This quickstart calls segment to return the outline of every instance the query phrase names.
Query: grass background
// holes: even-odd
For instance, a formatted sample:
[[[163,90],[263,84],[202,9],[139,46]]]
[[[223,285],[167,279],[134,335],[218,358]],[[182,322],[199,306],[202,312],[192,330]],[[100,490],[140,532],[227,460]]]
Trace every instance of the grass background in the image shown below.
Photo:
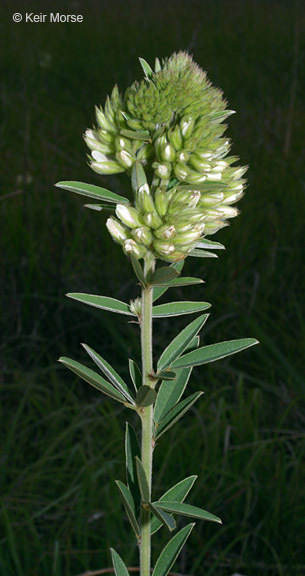
[[[86,150],[81,135],[94,120],[94,105],[102,103],[116,81],[121,90],[142,74],[136,57],[141,56],[152,62],[156,55],[164,57],[179,49],[188,49],[238,113],[230,120],[228,133],[243,164],[249,164],[247,196],[240,202],[241,216],[216,236],[228,248],[217,261],[188,259],[184,270],[206,280],[204,287],[172,291],[171,297],[209,300],[214,306],[203,336],[205,342],[250,336],[259,338],[261,345],[238,356],[194,371],[190,392],[203,388],[205,398],[161,440],[155,455],[155,497],[185,475],[199,474],[189,501],[223,517],[224,527],[199,522],[177,562],[178,572],[200,576],[231,576],[235,571],[247,576],[300,576],[305,573],[304,362],[305,329],[304,316],[304,253],[305,7],[303,2],[247,0],[127,1],[28,1],[25,5],[15,1],[1,3],[1,201],[0,275],[1,283],[1,505],[0,572],[4,576],[72,576],[110,566],[109,546],[115,547],[129,565],[137,563],[136,549],[113,480],[124,477],[123,435],[126,413],[56,364],[59,354],[86,359],[78,343],[83,340],[104,354],[126,376],[127,357],[139,358],[138,328],[121,317],[88,309],[64,298],[66,291],[101,293],[127,300],[137,295],[131,268],[104,228],[104,216],[83,209],[81,199],[52,187],[57,180],[74,179],[101,184],[123,195],[129,192],[125,176],[97,177],[86,164]],[[83,24],[13,24],[12,13],[27,11],[84,14]],[[187,321],[155,321],[156,355]],[[160,531],[155,538],[154,558],[168,537]]]

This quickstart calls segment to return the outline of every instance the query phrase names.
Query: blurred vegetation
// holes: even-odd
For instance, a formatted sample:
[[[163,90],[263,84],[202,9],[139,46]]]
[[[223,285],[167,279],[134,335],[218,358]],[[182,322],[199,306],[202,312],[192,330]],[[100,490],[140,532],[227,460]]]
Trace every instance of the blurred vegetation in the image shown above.
[[[100,293],[128,300],[137,294],[131,267],[104,227],[105,216],[83,209],[81,200],[52,186],[58,180],[72,179],[101,184],[121,194],[130,194],[125,176],[99,178],[87,167],[83,131],[94,122],[94,105],[102,103],[116,81],[122,89],[142,75],[137,56],[152,60],[187,48],[238,113],[230,120],[228,133],[243,164],[249,164],[247,194],[240,204],[242,215],[216,236],[228,248],[217,261],[188,259],[185,270],[206,280],[204,288],[178,289],[175,296],[209,300],[214,308],[202,338],[208,343],[234,337],[256,336],[262,344],[241,355],[194,371],[190,390],[205,389],[205,399],[160,441],[155,458],[156,496],[187,474],[199,474],[189,501],[222,516],[223,528],[199,522],[176,566],[183,575],[228,576],[238,571],[246,576],[300,576],[305,573],[304,546],[305,527],[304,354],[305,336],[304,303],[305,284],[304,259],[305,6],[303,2],[242,0],[96,1],[31,2],[31,8],[15,1],[2,3],[1,46],[1,222],[1,429],[2,433],[0,571],[4,576],[71,576],[110,565],[109,546],[115,546],[129,565],[137,563],[136,549],[113,480],[124,476],[123,436],[126,413],[63,369],[55,361],[61,353],[85,359],[78,342],[84,341],[103,353],[126,376],[127,356],[139,357],[138,328],[121,318],[83,307],[64,298],[65,291]],[[83,24],[13,24],[12,13],[29,11],[84,14]],[[155,349],[159,352],[186,321],[155,321]],[[155,538],[155,555],[168,535],[161,532]]]

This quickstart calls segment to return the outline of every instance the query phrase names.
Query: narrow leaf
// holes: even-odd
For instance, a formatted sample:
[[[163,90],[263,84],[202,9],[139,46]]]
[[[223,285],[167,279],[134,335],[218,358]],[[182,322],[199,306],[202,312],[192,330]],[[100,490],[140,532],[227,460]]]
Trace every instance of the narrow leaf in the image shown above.
[[[184,286],[200,284],[203,284],[204,282],[202,279],[189,277],[181,277],[177,278],[172,279],[174,280],[165,281],[157,285],[162,286],[169,288],[174,288]]]
[[[67,181],[62,181],[55,184],[56,187],[73,192],[80,195],[108,202],[117,203],[128,203],[130,202],[128,198],[121,196],[106,189],[98,186],[81,182]]]
[[[140,491],[143,502],[148,503],[149,501],[149,488],[145,470],[144,469],[142,462],[139,457],[135,457],[136,462],[137,474]]]
[[[132,255],[130,255],[131,263],[134,271],[142,286],[145,286],[146,283],[143,269],[139,261]]]
[[[160,498],[158,502],[165,500],[166,501],[170,501],[183,502],[186,497],[190,491],[194,483],[197,478],[198,477],[194,475],[184,479],[171,488]],[[151,536],[161,527],[162,523],[155,516],[151,520]]]
[[[114,549],[110,549],[111,551],[113,565],[115,572],[115,576],[129,576],[129,573],[127,569],[125,564],[122,559],[119,555]]]
[[[196,248],[201,249],[225,249],[225,246],[220,243],[203,238],[196,246]]]
[[[146,78],[149,79],[153,76],[153,71],[152,69],[145,59],[139,57],[139,60],[144,73]]]
[[[160,370],[162,371],[158,371],[156,375],[156,378],[161,379],[159,380],[171,381],[175,380],[176,376],[176,372],[175,372],[168,370]]]
[[[206,192],[214,191],[218,192],[221,189],[226,189],[228,185],[224,182],[218,181],[217,182],[209,180],[205,180],[205,181],[201,183],[191,184],[182,185],[178,187],[178,191],[193,191],[191,190]]]
[[[153,301],[155,301],[159,298],[167,291],[168,287],[163,287],[159,286],[161,287],[154,287],[153,292]],[[181,261],[175,262],[169,266],[171,267],[169,268],[174,268],[177,272],[181,273],[182,270],[184,265],[184,260],[179,260]]]
[[[137,393],[136,400],[136,405],[139,407],[144,407],[152,405],[155,401],[157,396],[157,394],[155,390],[149,386],[145,385],[144,385],[139,388],[139,389]]]
[[[212,252],[210,252],[200,249],[193,249],[188,255],[193,257],[206,258],[218,258],[218,256]]]
[[[199,519],[213,521],[222,524],[222,522],[220,518],[198,507],[183,503],[163,500],[165,501],[159,502],[154,502],[153,505],[157,508],[161,509],[174,514],[178,514]]]
[[[100,391],[114,399],[126,404],[126,398],[119,392],[101,376],[85,366],[74,360],[66,357],[60,357],[59,361],[76,374],[91,385]]]
[[[137,539],[139,538],[140,534],[140,528],[135,516],[135,504],[132,495],[130,491],[125,484],[117,480],[116,483],[119,490],[122,501],[129,521],[133,529]]]
[[[167,267],[162,267],[157,269],[149,280],[149,284],[153,286],[158,286],[166,283],[178,277],[179,276],[179,272],[173,268],[169,266],[165,266]]]
[[[167,576],[170,570],[177,558],[180,552],[191,532],[195,524],[189,524],[180,530],[169,542],[165,547],[161,553],[158,559],[153,572],[152,576]]]
[[[258,340],[251,338],[244,339],[241,339],[222,342],[206,346],[190,352],[182,356],[173,362],[172,368],[182,368],[184,367],[201,365],[207,363],[212,362],[239,352],[252,346],[258,344]]]
[[[131,404],[135,404],[133,399],[129,392],[127,384],[124,381],[109,363],[90,347],[83,343],[82,345],[86,351],[95,363],[106,376],[119,392],[124,395]]]
[[[190,377],[192,371],[192,367],[190,368],[186,368],[178,371],[177,375],[175,380],[169,383],[167,382],[162,382],[160,387],[158,391],[157,397],[154,409],[154,417],[155,425],[158,426],[161,421],[166,415],[180,399],[186,387]]]
[[[178,316],[186,314],[194,313],[205,310],[211,306],[211,304],[204,302],[177,301],[165,304],[158,305],[153,307],[152,314],[153,318],[160,318],[165,317]]]
[[[128,487],[133,497],[135,508],[137,511],[140,505],[141,497],[138,483],[136,467],[136,457],[140,458],[141,451],[135,431],[129,423],[126,423],[125,444],[126,472],[126,478]]]
[[[65,295],[70,298],[91,306],[113,312],[127,315],[132,316],[136,316],[130,310],[129,305],[123,302],[113,298],[103,296],[86,294],[82,293],[69,293]]]
[[[170,531],[174,530],[176,527],[176,523],[174,519],[171,515],[164,511],[159,507],[156,507],[152,504],[148,504],[150,510],[158,520],[159,521]]]
[[[129,368],[130,376],[134,386],[136,393],[138,389],[142,384],[142,375],[140,370],[135,362],[131,359],[129,359]]]
[[[155,438],[159,438],[179,420],[193,405],[199,398],[199,397],[204,393],[200,391],[193,394],[172,408],[160,423],[155,426],[156,431]]]
[[[209,315],[205,314],[200,316],[193,321],[176,336],[163,352],[159,360],[157,365],[158,371],[163,370],[169,366],[170,366],[172,362],[182,354],[186,348],[201,329],[205,323]]]

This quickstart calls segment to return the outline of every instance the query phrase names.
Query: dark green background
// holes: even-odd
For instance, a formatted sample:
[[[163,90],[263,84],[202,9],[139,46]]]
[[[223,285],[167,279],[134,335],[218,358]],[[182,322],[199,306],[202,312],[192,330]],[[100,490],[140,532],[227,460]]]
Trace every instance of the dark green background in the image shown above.
[[[103,104],[114,83],[122,90],[141,75],[138,55],[150,61],[187,48],[217,87],[221,87],[236,115],[230,119],[228,133],[243,164],[249,164],[247,193],[240,203],[241,215],[215,237],[228,248],[217,260],[187,259],[185,272],[205,278],[205,287],[175,290],[169,297],[207,300],[213,304],[212,313],[203,335],[204,342],[251,336],[258,338],[262,344],[238,356],[194,371],[190,392],[203,388],[205,399],[159,442],[155,463],[155,497],[178,480],[195,472],[199,477],[189,501],[223,517],[224,527],[199,522],[176,566],[181,573],[199,576],[231,576],[234,571],[246,575],[304,575],[304,479],[304,355],[305,335],[304,312],[305,122],[304,93],[305,4],[291,1],[111,1],[39,2],[1,3],[1,242],[1,337],[2,442],[0,568],[2,576],[76,576],[82,572],[110,566],[109,546],[115,546],[129,565],[138,563],[132,535],[123,516],[113,480],[124,476],[123,432],[126,413],[62,369],[55,361],[61,353],[86,360],[78,342],[84,341],[104,354],[127,377],[127,357],[139,358],[138,328],[121,317],[94,311],[63,298],[66,291],[100,293],[128,300],[138,294],[127,258],[105,231],[105,216],[83,209],[81,199],[52,187],[56,181],[74,179],[100,184],[121,194],[128,194],[129,180],[124,176],[99,177],[88,169],[82,133],[94,122],[94,104]],[[59,12],[85,15],[82,24],[13,24],[13,12]],[[155,321],[155,356],[187,321]],[[155,538],[155,555],[168,536],[160,532]]]

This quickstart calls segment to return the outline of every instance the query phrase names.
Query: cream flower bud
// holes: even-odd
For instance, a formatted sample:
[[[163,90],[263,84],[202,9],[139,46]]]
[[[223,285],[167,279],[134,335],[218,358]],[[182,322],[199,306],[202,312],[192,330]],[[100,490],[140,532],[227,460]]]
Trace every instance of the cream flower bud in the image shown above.
[[[116,214],[121,221],[127,226],[132,229],[135,228],[140,227],[142,224],[139,213],[136,209],[130,206],[128,206],[124,204],[117,204],[116,209]]]
[[[140,245],[132,239],[126,239],[123,244],[123,248],[126,254],[128,254],[132,255],[136,258],[138,259],[143,258],[147,251],[145,247],[141,245]]]
[[[183,118],[180,124],[181,128],[181,131],[184,138],[189,138],[192,134],[194,128],[195,122],[194,118],[190,117],[188,118]]]
[[[125,150],[120,150],[122,151],[117,152],[116,157],[120,163],[124,168],[129,168],[133,165],[134,161],[134,160],[132,156],[129,152]]]
[[[149,212],[155,212],[156,210],[154,201],[150,193],[150,189],[147,183],[139,187],[136,195],[136,199],[137,205],[142,213]]]
[[[169,201],[169,195],[164,191],[158,188],[155,193],[155,204],[158,214],[162,217],[166,215],[168,207]]]
[[[171,239],[175,236],[176,230],[174,225],[164,225],[155,230],[155,236],[158,238],[167,240]]]
[[[128,238],[128,236],[127,232],[123,226],[116,220],[114,218],[110,217],[111,218],[108,218],[106,222],[106,226],[111,235],[115,241],[121,243]]]
[[[150,213],[146,213],[143,217],[145,224],[151,228],[155,229],[159,227],[162,223],[162,221],[161,219],[156,212],[148,212]]]
[[[205,206],[213,206],[219,204],[224,198],[224,193],[220,192],[216,193],[215,193],[207,195],[202,195],[201,199],[200,200],[200,206],[204,207]]]
[[[147,226],[143,226],[132,230],[132,234],[135,240],[148,247],[151,243],[153,238],[152,234],[150,230]]]
[[[181,130],[179,125],[176,125],[174,129],[170,129],[168,135],[169,139],[171,143],[174,147],[176,151],[182,150],[181,149],[183,145],[183,140]]]
[[[167,256],[174,252],[175,251],[175,247],[173,244],[157,239],[153,241],[153,246],[156,251],[162,255],[166,255]]]
[[[171,171],[171,166],[168,164],[162,163],[164,164],[156,164],[155,171],[156,175],[160,178],[163,179],[167,179],[170,177]]]
[[[103,108],[100,108],[96,107],[96,118],[99,125],[101,129],[112,133],[115,133],[116,131],[114,127],[113,123],[108,120],[107,119],[102,109]]]

